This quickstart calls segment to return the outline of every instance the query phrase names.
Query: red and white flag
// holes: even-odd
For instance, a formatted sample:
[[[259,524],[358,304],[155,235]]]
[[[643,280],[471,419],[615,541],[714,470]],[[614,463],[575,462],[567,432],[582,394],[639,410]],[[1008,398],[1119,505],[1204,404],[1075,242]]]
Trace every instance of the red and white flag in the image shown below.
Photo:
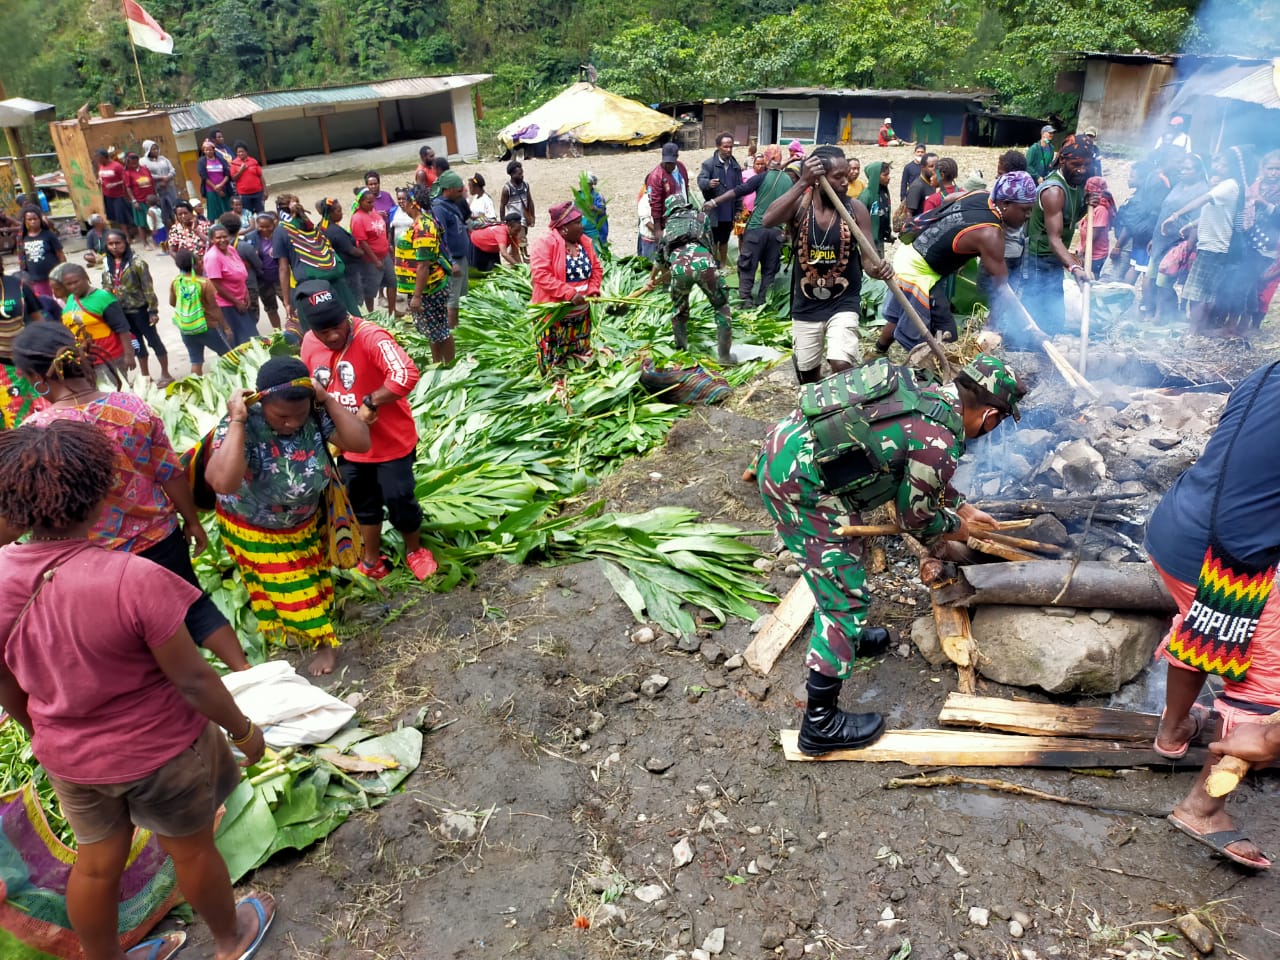
[[[157,53],[173,54],[173,39],[143,7],[134,0],[124,0],[129,32],[134,44]]]

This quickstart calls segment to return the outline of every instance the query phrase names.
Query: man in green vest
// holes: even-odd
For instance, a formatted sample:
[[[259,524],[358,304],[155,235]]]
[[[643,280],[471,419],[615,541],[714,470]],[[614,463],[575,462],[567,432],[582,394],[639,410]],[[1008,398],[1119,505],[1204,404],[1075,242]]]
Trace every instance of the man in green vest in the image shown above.
[[[1048,176],[1052,169],[1056,153],[1052,139],[1057,130],[1051,125],[1044,125],[1041,130],[1041,136],[1039,141],[1028,148],[1026,152],[1026,170],[1034,179],[1038,186]]]
[[[1099,202],[1097,194],[1087,200],[1084,188],[1092,155],[1085,145],[1069,139],[1059,154],[1058,165],[1039,185],[1028,228],[1028,244],[1025,258],[1027,277],[1021,291],[1022,300],[1040,328],[1049,335],[1062,333],[1065,325],[1065,311],[1063,293],[1063,269],[1067,270],[1079,282],[1083,282],[1086,275],[1082,266],[1069,250],[1077,226],[1088,206]]]
[[[719,204],[733,202],[747,195],[755,194],[754,206],[741,240],[738,263],[740,303],[747,308],[763,302],[779,271],[781,260],[781,227],[764,227],[763,217],[770,204],[787,192],[795,181],[792,176],[782,170],[781,149],[778,145],[769,145],[763,151],[767,164],[765,171],[752,177],[736,188],[706,202],[702,208],[709,212]],[[761,281],[758,296],[753,296],[757,267],[760,271]]]
[[[885,627],[864,627],[871,599],[865,570],[863,540],[841,536],[839,527],[860,524],[868,510],[889,502],[896,504],[898,527],[930,544],[945,540],[966,541],[972,524],[994,522],[951,487],[951,479],[968,440],[985,435],[1009,416],[1019,417],[1018,404],[1025,391],[1012,370],[1000,358],[980,353],[949,385],[923,381],[913,369],[894,366],[883,358],[802,387],[800,408],[775,426],[764,442],[756,467],[761,497],[783,543],[795,557],[815,598],[814,627],[806,660],[808,701],[798,737],[800,750],[811,755],[864,745],[878,738],[885,724],[880,713],[849,713],[838,709],[838,698],[844,680],[853,674],[855,656],[872,657],[887,650],[895,638]],[[921,563],[921,578],[928,584],[939,574],[938,561],[931,558]]]

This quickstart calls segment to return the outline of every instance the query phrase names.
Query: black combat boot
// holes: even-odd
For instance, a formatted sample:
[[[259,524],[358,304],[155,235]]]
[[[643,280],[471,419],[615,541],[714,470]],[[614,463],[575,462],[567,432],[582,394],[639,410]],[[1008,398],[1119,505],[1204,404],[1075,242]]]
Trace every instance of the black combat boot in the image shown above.
[[[731,352],[732,340],[732,332],[730,328],[717,328],[717,358],[719,363],[723,365],[731,365],[736,362]]]
[[[810,755],[819,755],[838,749],[855,748],[867,745],[879,738],[884,729],[884,718],[878,713],[850,713],[840,710],[837,704],[843,681],[811,670],[806,684],[807,704],[798,737],[799,750]]]
[[[869,627],[864,629],[855,646],[856,657],[866,658],[879,656],[887,652],[898,643],[899,636],[896,630],[884,627]]]
[[[688,319],[673,318],[672,324],[674,343],[677,348],[683,350],[688,348]]]

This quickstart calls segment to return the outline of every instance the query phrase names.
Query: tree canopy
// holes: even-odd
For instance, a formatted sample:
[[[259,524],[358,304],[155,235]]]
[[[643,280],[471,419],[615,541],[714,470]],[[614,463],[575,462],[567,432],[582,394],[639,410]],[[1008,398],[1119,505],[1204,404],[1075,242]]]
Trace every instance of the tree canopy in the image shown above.
[[[1210,0],[1215,10],[1196,21],[1197,0],[941,0],[928,4],[895,0],[735,0],[677,6],[655,0],[432,0],[206,0],[146,0],[145,7],[175,39],[175,56],[138,51],[150,101],[177,102],[260,90],[458,71],[491,71],[496,79],[482,90],[487,105],[514,110],[531,108],[577,77],[582,64],[595,63],[602,85],[647,103],[722,96],[747,88],[787,84],[869,87],[986,88],[997,91],[1002,109],[1034,115],[1070,112],[1073,98],[1054,92],[1054,81],[1069,51],[1094,50],[1173,52],[1185,48],[1242,54],[1275,52],[1280,33],[1280,5],[1263,0]],[[140,101],[119,0],[12,0],[0,42],[0,74],[10,93],[54,102],[65,116],[85,101],[131,106]]]

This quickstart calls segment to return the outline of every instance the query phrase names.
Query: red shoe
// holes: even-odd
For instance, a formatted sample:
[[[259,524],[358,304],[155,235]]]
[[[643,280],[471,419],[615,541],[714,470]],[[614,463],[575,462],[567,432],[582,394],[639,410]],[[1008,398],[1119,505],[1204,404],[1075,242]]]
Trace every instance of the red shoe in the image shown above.
[[[432,553],[426,547],[421,547],[406,556],[406,564],[419,581],[424,581],[437,572],[438,565]]]
[[[380,557],[376,565],[369,565],[365,561],[361,560],[357,568],[358,572],[371,579],[376,580],[380,580],[389,575],[393,571],[386,557]]]

